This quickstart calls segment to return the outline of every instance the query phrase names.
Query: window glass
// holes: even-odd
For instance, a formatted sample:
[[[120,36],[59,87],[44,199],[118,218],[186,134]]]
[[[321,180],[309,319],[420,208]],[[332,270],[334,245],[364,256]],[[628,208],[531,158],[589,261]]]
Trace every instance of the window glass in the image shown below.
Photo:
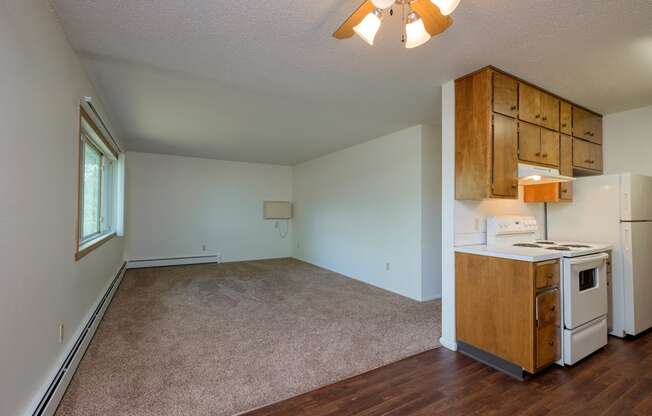
[[[84,140],[83,151],[83,214],[82,239],[87,239],[103,231],[101,227],[102,164],[102,156],[97,148],[86,140]]]

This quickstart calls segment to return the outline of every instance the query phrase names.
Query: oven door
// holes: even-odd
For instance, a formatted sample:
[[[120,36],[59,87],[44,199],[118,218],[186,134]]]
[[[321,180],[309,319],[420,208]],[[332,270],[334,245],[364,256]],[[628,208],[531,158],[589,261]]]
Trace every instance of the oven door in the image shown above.
[[[605,253],[600,254],[563,259],[564,271],[563,275],[564,321],[566,329],[574,329],[586,323],[606,315],[608,311],[606,262],[609,256]]]

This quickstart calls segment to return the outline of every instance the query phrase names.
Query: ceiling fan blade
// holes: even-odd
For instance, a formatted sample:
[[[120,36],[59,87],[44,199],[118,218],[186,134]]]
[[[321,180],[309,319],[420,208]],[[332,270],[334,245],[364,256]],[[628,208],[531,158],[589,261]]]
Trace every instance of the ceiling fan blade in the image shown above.
[[[426,30],[431,36],[435,36],[445,31],[454,22],[450,16],[444,16],[438,7],[429,0],[416,0],[410,3],[410,7],[422,18]]]
[[[354,33],[353,27],[359,24],[364,18],[368,14],[372,12],[375,8],[371,1],[367,0],[333,33],[333,37],[339,39],[343,39],[353,37]]]

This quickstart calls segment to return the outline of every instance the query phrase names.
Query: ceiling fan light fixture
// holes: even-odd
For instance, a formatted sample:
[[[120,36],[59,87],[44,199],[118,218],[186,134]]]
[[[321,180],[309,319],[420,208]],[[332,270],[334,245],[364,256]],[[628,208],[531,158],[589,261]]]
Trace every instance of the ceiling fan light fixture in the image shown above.
[[[456,9],[459,4],[461,0],[429,0],[440,9],[441,13],[445,16],[450,15]]]
[[[382,18],[382,12],[379,8],[375,8],[373,12],[367,14],[361,22],[357,25],[353,27],[354,32],[359,35],[362,39],[370,45],[373,45],[374,39],[380,27]]]
[[[392,6],[395,2],[395,0],[371,0],[371,3],[377,8],[382,9],[386,9]]]
[[[426,31],[423,21],[416,12],[412,12],[407,16],[408,21],[405,27],[406,40],[405,45],[406,48],[414,48],[422,45],[427,42],[431,38],[430,34]]]

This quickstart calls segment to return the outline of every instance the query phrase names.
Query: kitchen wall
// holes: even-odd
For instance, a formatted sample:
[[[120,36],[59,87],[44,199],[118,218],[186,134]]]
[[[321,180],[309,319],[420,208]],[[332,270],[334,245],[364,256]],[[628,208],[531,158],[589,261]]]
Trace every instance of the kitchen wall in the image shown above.
[[[292,168],[285,166],[223,161],[208,159],[130,152],[127,156],[126,211],[126,230],[127,234],[126,253],[128,259],[142,259],[221,254],[223,261],[233,261],[285,257],[291,256],[291,228],[286,221],[278,221],[279,229],[275,228],[276,221],[262,219],[263,200],[292,201]]]
[[[652,106],[649,106],[633,110],[606,115],[603,120],[604,138],[604,166],[606,174],[629,172],[652,175],[652,163],[650,163],[650,147],[652,143]]]
[[[423,126],[415,126],[410,128],[300,164],[294,168],[294,192],[295,210],[294,229],[295,257],[396,293],[419,300],[439,297],[439,275],[437,269],[440,259],[436,241],[438,228],[429,221],[422,221],[422,214],[437,216],[438,212],[433,206],[439,205],[437,168],[423,168],[424,160],[433,160],[439,166],[437,155],[439,144],[438,132]],[[424,199],[422,185],[427,189],[432,182],[433,193],[428,193]],[[424,150],[432,153],[424,157]],[[423,174],[429,176],[422,181]]]
[[[2,233],[0,240],[0,327],[0,415],[21,415],[31,407],[35,398],[39,397],[87,315],[123,262],[123,239],[116,237],[76,263],[74,259],[76,240],[79,105],[82,96],[93,96],[95,105],[106,115],[95,91],[85,74],[47,2],[38,0],[0,1],[0,53],[2,60],[0,67],[0,133],[3,143],[0,162],[4,173],[0,176],[0,226]],[[64,324],[64,341],[59,341],[59,324]]]

